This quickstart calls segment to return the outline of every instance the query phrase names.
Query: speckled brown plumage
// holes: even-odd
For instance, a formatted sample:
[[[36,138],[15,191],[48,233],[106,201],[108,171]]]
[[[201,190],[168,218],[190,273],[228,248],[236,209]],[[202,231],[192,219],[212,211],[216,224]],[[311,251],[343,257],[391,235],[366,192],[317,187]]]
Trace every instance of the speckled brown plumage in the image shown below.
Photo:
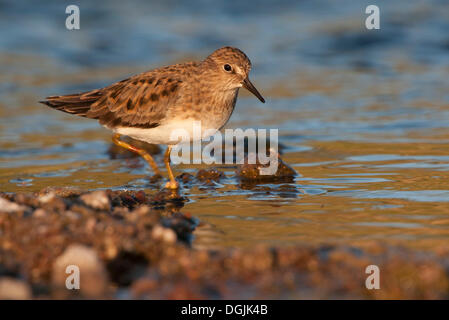
[[[222,64],[236,64],[246,76],[251,68],[251,63],[247,56],[239,49],[230,47],[225,47],[217,50],[203,61],[178,64],[152,70],[139,74],[118,82],[104,88],[75,94],[47,97],[45,101],[41,102],[55,109],[69,113],[93,119],[98,119],[101,124],[109,128],[124,127],[153,128],[159,125],[166,116],[181,113],[199,120],[207,114],[211,117],[219,116],[223,112],[230,115],[234,107],[238,92],[238,88],[228,88],[239,77],[230,77],[221,70]]]
[[[49,96],[44,103],[56,109],[81,116],[94,119],[98,119],[101,124],[111,128],[122,126],[149,128],[157,126],[160,120],[164,117],[169,106],[175,104],[179,97],[179,92],[188,70],[194,68],[194,64],[190,64],[177,65],[153,70],[139,74],[113,84],[104,88],[78,94],[59,96]]]

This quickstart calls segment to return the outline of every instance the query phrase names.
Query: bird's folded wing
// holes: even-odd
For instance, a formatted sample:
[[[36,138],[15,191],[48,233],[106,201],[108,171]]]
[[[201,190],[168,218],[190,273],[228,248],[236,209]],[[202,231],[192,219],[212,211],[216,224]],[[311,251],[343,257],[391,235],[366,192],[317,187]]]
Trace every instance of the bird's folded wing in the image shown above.
[[[170,104],[175,104],[179,97],[179,93],[182,81],[175,73],[168,73],[154,72],[150,71],[129,78],[113,84],[105,88],[74,94],[59,96],[51,96],[40,102],[60,111],[94,119],[98,119],[101,124],[107,127],[114,128],[123,126],[128,127],[151,128],[158,126],[165,115]]]
[[[163,75],[156,73],[146,73],[123,80],[101,90],[102,92],[101,97],[91,105],[91,106],[85,117],[98,119],[101,124],[111,128],[123,126],[146,128],[150,128],[158,126],[161,119],[163,119],[167,111],[169,105],[175,103],[179,96],[179,89],[182,81],[173,77],[168,74]]]

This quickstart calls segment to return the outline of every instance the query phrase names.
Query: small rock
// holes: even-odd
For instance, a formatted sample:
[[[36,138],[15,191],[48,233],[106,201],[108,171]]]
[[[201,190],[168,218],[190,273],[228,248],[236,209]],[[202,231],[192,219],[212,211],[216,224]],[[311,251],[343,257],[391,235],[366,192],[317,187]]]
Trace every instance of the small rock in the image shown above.
[[[175,232],[171,229],[162,227],[163,226],[157,225],[153,228],[152,233],[152,235],[153,239],[162,241],[168,243],[175,243],[177,239],[177,236]]]
[[[215,169],[205,170],[206,169],[202,169],[200,170],[199,170],[196,176],[197,179],[202,182],[218,181],[225,177],[224,173]]]
[[[94,249],[82,245],[74,244],[76,245],[71,245],[53,262],[52,279],[53,284],[58,291],[58,299],[60,295],[64,297],[74,290],[67,289],[66,282],[69,276],[74,274],[73,271],[66,273],[67,267],[72,265],[79,268],[80,281],[79,291],[85,296],[91,298],[96,298],[103,297],[107,289],[108,281],[105,268]]]
[[[144,216],[148,214],[148,212],[149,214],[151,209],[150,207],[146,205],[142,205],[142,206],[136,208],[133,212],[137,214],[139,216]]]
[[[11,213],[22,211],[24,211],[28,208],[27,207],[22,205],[17,205],[19,204],[10,201],[3,198],[0,198],[0,212]]]
[[[145,203],[146,199],[146,195],[144,191],[140,190],[142,191],[138,191],[135,195],[136,200],[140,203],[140,204]]]
[[[245,160],[244,164],[240,165],[237,170],[237,175],[239,179],[249,181],[267,182],[271,182],[279,180],[291,180],[297,175],[296,171],[287,164],[278,156],[276,160],[277,164],[276,168],[276,163],[272,164],[275,171],[272,173],[269,172],[270,163],[265,164],[261,164],[254,154],[250,154]],[[266,174],[262,174],[262,170],[265,170]],[[250,158],[253,161],[249,161]]]
[[[14,278],[8,277],[0,277],[0,300],[25,300],[31,298],[31,290],[28,284],[23,281]]]
[[[192,182],[193,178],[195,178],[191,174],[184,172],[176,177],[176,180],[178,180],[182,182],[182,184],[186,184]]]
[[[150,202],[154,205],[159,204],[163,205],[169,202],[175,203],[176,204],[182,207],[186,199],[185,197],[181,196],[177,190],[165,189],[163,189],[152,196]]]
[[[94,209],[98,210],[102,210],[109,211],[111,208],[111,203],[109,198],[106,192],[102,190],[98,190],[93,192],[82,195],[80,198],[86,205]]]
[[[33,213],[33,217],[40,218],[45,217],[47,214],[45,210],[41,208],[36,209]]]
[[[50,192],[45,194],[39,195],[38,199],[41,204],[43,204],[48,203],[54,199],[56,195],[55,192],[51,191]]]

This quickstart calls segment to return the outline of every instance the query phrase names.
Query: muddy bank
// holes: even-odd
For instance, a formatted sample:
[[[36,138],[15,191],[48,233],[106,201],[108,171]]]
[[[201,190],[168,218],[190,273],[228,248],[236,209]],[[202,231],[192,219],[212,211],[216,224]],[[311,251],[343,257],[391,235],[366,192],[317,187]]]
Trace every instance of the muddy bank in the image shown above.
[[[259,245],[250,249],[193,250],[190,246],[198,220],[182,212],[184,198],[165,190],[150,196],[144,192],[106,191],[85,192],[73,189],[46,189],[34,194],[0,194],[0,298],[146,298],[150,299],[273,298],[449,298],[449,284],[447,250],[441,250],[437,253],[415,253],[399,247],[389,247],[375,243],[361,248],[345,246],[303,246],[271,248]],[[381,273],[380,290],[367,290],[365,268],[372,264],[378,265]],[[67,290],[65,286],[67,278],[73,270],[66,267],[74,265],[80,269],[80,290]]]

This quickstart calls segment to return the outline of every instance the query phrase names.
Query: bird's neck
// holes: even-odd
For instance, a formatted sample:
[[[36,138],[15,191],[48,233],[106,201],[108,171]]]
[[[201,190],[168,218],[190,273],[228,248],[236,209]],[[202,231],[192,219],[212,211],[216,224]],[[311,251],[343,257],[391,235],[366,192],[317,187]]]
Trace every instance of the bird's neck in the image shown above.
[[[206,59],[198,65],[199,70],[198,74],[200,74],[202,79],[208,79],[207,85],[200,85],[198,89],[205,95],[203,96],[208,96],[208,100],[215,106],[225,106],[233,108],[236,102],[238,94],[239,88],[237,87],[229,89],[223,81],[219,72],[221,70],[217,70],[216,63],[210,59]]]

